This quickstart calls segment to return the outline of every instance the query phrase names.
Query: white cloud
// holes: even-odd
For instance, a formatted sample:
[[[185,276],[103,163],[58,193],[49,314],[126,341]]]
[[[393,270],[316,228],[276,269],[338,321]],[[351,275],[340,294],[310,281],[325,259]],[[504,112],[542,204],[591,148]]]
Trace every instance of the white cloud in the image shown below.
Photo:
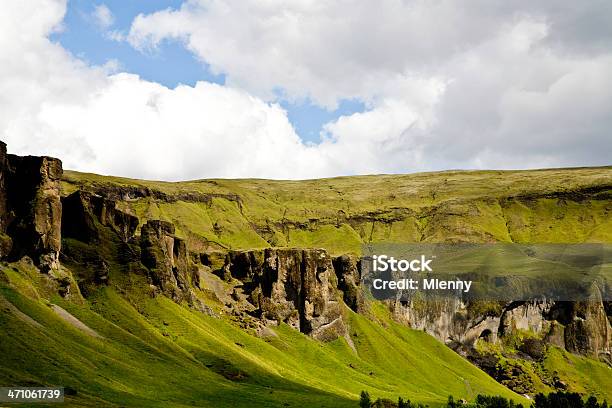
[[[174,179],[203,177],[201,175],[235,177],[249,175],[265,177],[279,177],[295,169],[295,176],[307,176],[305,170],[317,172],[317,165],[309,160],[312,150],[303,145],[289,123],[283,110],[251,96],[242,91],[200,81],[195,87],[183,86],[169,89],[158,84],[142,80],[132,74],[119,74],[109,77],[105,86],[80,105],[58,105],[41,109],[39,119],[59,134],[85,135],[85,142],[93,154],[87,166],[92,171],[106,173],[111,168],[113,172],[152,178]],[[67,162],[68,167],[82,165],[82,157],[73,163]]]
[[[164,40],[178,40],[216,72],[225,74],[229,82],[267,100],[275,100],[279,88],[291,99],[310,98],[322,106],[333,108],[341,98],[352,98],[363,101],[373,112],[353,115],[325,127],[336,143],[324,143],[320,150],[344,148],[383,148],[371,145],[381,131],[396,148],[420,146],[425,168],[522,166],[609,164],[611,119],[602,112],[612,112],[612,76],[603,74],[612,71],[612,3],[604,2],[541,1],[484,1],[467,5],[448,0],[433,2],[385,0],[375,3],[347,0],[332,2],[298,1],[294,2],[246,0],[239,2],[188,0],[177,10],[168,9],[135,18],[128,39],[134,47],[142,49],[155,47]],[[384,163],[367,161],[369,169],[402,171],[415,170],[414,166],[390,160]],[[411,127],[415,115],[429,126]],[[345,171],[361,171],[354,162]],[[369,127],[368,137],[359,136]]]
[[[20,154],[52,155],[63,159],[66,168],[110,174],[157,179],[179,179],[203,177],[301,177],[328,174],[330,170],[325,161],[320,161],[315,148],[305,146],[296,135],[283,110],[276,105],[267,103],[238,89],[200,82],[194,87],[182,86],[172,89],[141,79],[135,75],[115,72],[118,63],[112,61],[103,67],[89,67],[48,39],[48,34],[60,24],[65,10],[65,2],[49,0],[27,2],[31,9],[15,4],[1,16],[7,16],[0,26],[0,39],[3,51],[0,56],[0,138],[8,144],[10,151]]]
[[[95,6],[92,15],[94,21],[99,28],[105,30],[114,24],[114,16],[110,9],[104,4],[100,4]]]
[[[107,32],[106,33],[106,38],[112,40],[112,41],[121,42],[126,40],[126,34],[119,30],[112,30]]]
[[[178,11],[167,10],[135,19],[128,38],[137,47],[154,47],[166,38],[179,39],[202,60],[228,76],[228,87],[200,82],[194,87],[182,86],[172,89],[120,71],[120,62],[112,61],[101,67],[88,66],[47,37],[61,26],[66,4],[59,0],[33,0],[25,2],[8,1],[0,18],[0,136],[15,153],[54,155],[63,159],[67,168],[126,176],[174,180],[207,177],[250,177],[301,178],[363,173],[398,172],[453,168],[536,167],[609,163],[612,98],[612,53],[599,38],[608,34],[583,22],[572,23],[572,16],[586,13],[565,14],[566,20],[544,8],[507,10],[488,1],[466,10],[453,2],[383,1],[375,5],[362,2],[254,2],[189,1]],[[274,89],[282,88],[291,99],[309,97],[322,106],[334,106],[340,98],[357,98],[365,102],[369,111],[346,116],[324,126],[322,144],[308,146],[299,139],[283,111],[275,102]],[[576,32],[570,42],[565,32]]]
[[[147,15],[139,15],[133,22],[128,39],[133,46],[142,49],[155,47],[165,39],[179,40],[198,57],[210,64],[212,69],[227,75],[229,82],[265,98],[274,98],[273,90],[280,87],[292,98],[310,97],[321,105],[333,107],[339,98],[357,98],[368,100],[379,95],[380,90],[397,75],[407,73],[429,76],[441,73],[452,77],[452,72],[446,72],[443,67],[446,62],[515,27],[514,34],[503,47],[514,47],[518,51],[528,52],[524,46],[545,39],[551,27],[550,39],[557,39],[560,33],[571,29],[585,31],[586,23],[579,18],[586,10],[598,8],[594,3],[553,2],[516,2],[511,6],[505,1],[485,1],[467,5],[450,0],[432,2],[404,0],[384,0],[374,3],[352,0],[321,2],[306,0],[288,2],[281,0],[249,0],[239,1],[187,0],[179,10],[167,9]],[[534,19],[543,21],[542,27],[524,23]],[[530,27],[537,32],[527,32]],[[603,5],[610,11],[612,7]]]

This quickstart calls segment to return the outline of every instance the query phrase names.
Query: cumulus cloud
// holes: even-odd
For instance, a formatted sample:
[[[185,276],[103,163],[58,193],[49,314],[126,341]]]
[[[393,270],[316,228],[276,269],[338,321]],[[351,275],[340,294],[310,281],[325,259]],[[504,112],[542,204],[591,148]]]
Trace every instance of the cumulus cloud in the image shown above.
[[[267,103],[238,89],[201,82],[194,87],[184,86],[170,89],[132,74],[114,72],[114,63],[104,67],[90,67],[64,50],[60,45],[49,40],[48,35],[60,26],[65,10],[65,2],[50,0],[12,2],[0,18],[2,54],[0,60],[0,138],[9,144],[9,149],[15,153],[52,155],[62,158],[67,168],[110,174],[159,179],[180,179],[213,176],[306,177],[311,174],[321,175],[329,172],[324,163],[316,160],[313,149],[303,145],[287,119],[286,112],[276,105]]]
[[[66,168],[125,176],[172,180],[211,177],[304,178],[365,173],[400,172],[454,168],[509,168],[609,164],[612,122],[612,56],[609,25],[593,8],[607,7],[607,3],[543,2],[514,3],[485,1],[463,9],[456,2],[382,1],[372,5],[365,2],[261,1],[186,1],[179,10],[165,10],[135,18],[127,39],[139,49],[154,48],[164,41],[176,40],[228,79],[226,87],[204,82],[172,89],[117,70],[117,63],[91,67],[48,38],[51,33],[60,29],[67,4],[61,0],[32,0],[27,2],[8,1],[0,17],[0,136],[16,153],[54,155],[63,159]],[[364,102],[368,109],[324,125],[320,144],[305,144],[294,131],[285,111],[276,104],[280,96],[298,101],[306,98],[331,109],[343,98],[354,98]]]
[[[44,109],[41,113],[42,119],[51,128],[76,135],[87,135],[84,140],[92,153],[92,162],[88,165],[92,171],[105,173],[110,169],[119,174],[129,174],[159,179],[194,179],[203,175],[233,177],[251,175],[263,177],[279,177],[294,170],[297,177],[307,175],[305,169],[317,173],[317,162],[309,160],[309,149],[303,145],[287,120],[285,112],[277,106],[268,104],[239,90],[199,81],[195,87],[185,86],[169,89],[158,84],[142,80],[132,74],[118,74],[109,77],[105,86],[80,105],[71,104]]]
[[[267,100],[276,100],[279,88],[290,101],[308,97],[323,107],[333,108],[344,97],[363,101],[372,111],[347,117],[324,127],[329,137],[320,150],[373,148],[376,154],[384,153],[381,146],[372,146],[377,134],[383,131],[387,145],[399,150],[421,151],[422,167],[389,160],[386,164],[368,161],[371,166],[384,172],[457,167],[535,167],[609,163],[611,113],[612,77],[604,72],[612,72],[612,6],[609,2],[491,1],[463,4],[452,1],[427,2],[386,0],[372,4],[357,1],[315,2],[306,0],[294,2],[245,0],[240,2],[188,0],[179,8],[136,17],[127,40],[138,49],[154,48],[163,40],[177,40],[231,83]],[[369,139],[360,136],[367,127]]]

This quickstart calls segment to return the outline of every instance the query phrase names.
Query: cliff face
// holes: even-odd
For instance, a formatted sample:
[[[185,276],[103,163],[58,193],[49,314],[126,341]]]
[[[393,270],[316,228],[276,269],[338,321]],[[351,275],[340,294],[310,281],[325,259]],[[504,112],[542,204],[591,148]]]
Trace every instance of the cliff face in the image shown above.
[[[595,294],[595,299],[587,302],[564,302],[556,306],[552,311],[552,317],[556,318],[564,325],[563,338],[564,345],[567,350],[574,353],[598,357],[612,364],[612,328],[603,303]]]
[[[236,251],[228,254],[224,268],[233,278],[242,281],[240,291],[252,306],[250,313],[266,322],[285,323],[304,333],[321,340],[330,340],[346,334],[346,329],[342,319],[336,275],[331,258],[324,250],[310,249],[267,249],[259,251]]]
[[[62,199],[63,212],[62,227],[62,232],[64,236],[78,239],[84,242],[93,242],[100,239],[99,232],[96,222],[104,226],[110,227],[125,243],[135,235],[139,222],[137,217],[126,213],[117,209],[115,201],[87,192],[81,191],[77,191],[72,194]]]
[[[548,343],[565,349],[573,353],[601,359],[612,363],[612,328],[606,312],[604,302],[594,294],[593,300],[581,302],[557,302],[542,300],[512,302],[482,310],[479,306],[453,299],[422,303],[404,303],[392,301],[388,302],[389,306],[397,320],[416,329],[423,330],[454,348],[473,347],[478,339],[490,342],[503,342],[522,332],[529,332],[544,339]]]
[[[62,209],[60,199],[60,182],[62,175],[62,162],[56,159],[47,157],[22,157],[6,154],[6,145],[2,144],[0,148],[0,204],[2,232],[8,236],[11,242],[9,251],[6,237],[2,246],[3,255],[11,259],[19,259],[27,254],[44,271],[59,268],[59,254],[61,247],[61,219]]]
[[[7,155],[6,144],[0,141],[0,259],[5,258],[10,252],[12,245],[12,241],[6,233],[9,219],[8,207],[7,187],[6,189],[8,174],[8,159]]]
[[[368,314],[368,309],[363,290],[361,286],[361,281],[360,262],[355,256],[349,255],[343,255],[333,260],[333,264],[336,274],[338,282],[338,288],[342,291],[344,303],[354,311],[363,314]]]
[[[163,294],[177,303],[185,301],[192,307],[204,312],[211,313],[209,309],[194,295],[193,288],[198,286],[198,269],[190,259],[185,241],[176,236],[174,224],[158,220],[149,220],[141,227],[140,236],[135,235],[139,224],[138,218],[117,208],[116,201],[86,191],[76,191],[62,199],[63,208],[62,229],[63,238],[69,238],[86,244],[85,248],[68,242],[63,255],[70,260],[72,267],[80,270],[81,285],[113,284],[110,277],[111,265],[122,273],[134,273],[146,275],[153,289],[152,295]]]
[[[151,277],[153,284],[157,286],[168,296],[179,302],[189,292],[190,286],[187,253],[185,242],[175,236],[175,227],[170,223],[153,219],[142,226],[140,243],[142,263],[151,271]]]
[[[159,220],[150,220],[142,226],[140,239],[141,261],[148,270],[152,284],[164,294],[177,303],[187,302],[192,308],[211,315],[213,311],[201,301],[194,293],[194,288],[199,286],[199,271],[197,266],[191,261],[185,241],[175,235],[175,228],[173,224]]]

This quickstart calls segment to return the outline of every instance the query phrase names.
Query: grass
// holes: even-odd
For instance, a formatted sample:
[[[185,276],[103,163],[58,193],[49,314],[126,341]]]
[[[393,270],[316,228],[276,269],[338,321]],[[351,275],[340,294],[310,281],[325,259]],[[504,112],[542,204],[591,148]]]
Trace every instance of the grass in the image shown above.
[[[600,362],[585,357],[572,354],[564,350],[555,347],[551,347],[544,361],[543,365],[549,373],[555,373],[565,381],[570,389],[581,394],[596,396],[600,401],[605,399],[612,402],[612,368]]]
[[[342,338],[330,343],[320,343],[286,326],[275,328],[276,337],[259,338],[236,327],[223,318],[210,317],[178,305],[163,297],[143,299],[134,306],[134,299],[127,299],[108,287],[99,289],[82,305],[55,297],[49,300],[61,306],[101,336],[94,338],[68,324],[54,313],[45,300],[26,297],[9,284],[2,287],[0,295],[44,327],[37,327],[9,313],[0,314],[0,354],[4,356],[0,371],[0,384],[59,385],[76,389],[79,394],[69,400],[76,406],[207,406],[224,407],[255,406],[356,407],[359,392],[366,388],[372,395],[396,399],[400,395],[436,406],[442,403],[449,394],[470,397],[477,393],[498,394],[520,399],[428,335],[388,322],[387,329],[347,309],[355,350]]]
[[[48,281],[27,263],[5,264],[0,268],[0,294],[5,301],[0,318],[0,385],[61,385],[78,391],[68,398],[69,406],[226,407],[356,407],[360,391],[367,390],[372,397],[396,399],[400,396],[435,407],[443,404],[449,394],[470,400],[478,394],[495,394],[526,402],[426,333],[412,330],[394,322],[383,304],[373,303],[370,318],[343,309],[349,328],[348,337],[322,344],[284,325],[274,328],[274,335],[261,338],[234,325],[229,316],[210,317],[160,296],[152,299],[143,270],[121,258],[128,248],[104,228],[101,242],[90,246],[71,239],[64,239],[65,263],[87,292],[84,300],[76,290],[68,300],[55,295]],[[612,167],[526,171],[457,171],[403,175],[366,176],[300,181],[238,180],[205,180],[176,183],[133,180],[66,171],[62,185],[64,196],[81,187],[96,191],[113,188],[156,190],[167,198],[122,198],[117,206],[138,216],[141,222],[156,218],[172,221],[193,252],[215,249],[251,249],[271,246],[322,247],[334,255],[351,252],[359,255],[363,243],[436,242],[445,241],[545,243],[612,242],[610,195],[612,188]],[[522,364],[527,374],[537,381],[536,369],[563,378],[571,389],[612,400],[612,378],[608,366],[551,347],[542,365]],[[94,276],[90,265],[101,255],[110,267],[109,287],[87,284]],[[48,305],[58,304],[102,337],[93,337],[64,321]],[[210,293],[196,292],[218,312],[222,310]],[[6,300],[27,318],[6,306]],[[546,390],[546,384],[536,383],[537,390]],[[483,310],[495,308],[495,304],[485,304]],[[535,261],[525,259],[526,268]]]
[[[322,246],[335,255],[349,252],[359,254],[363,243],[376,242],[436,242],[452,240],[466,240],[472,242],[612,242],[612,220],[609,216],[609,198],[612,187],[612,167],[536,170],[532,171],[454,171],[405,175],[362,176],[300,181],[282,181],[253,179],[237,180],[205,180],[171,183],[108,177],[68,171],[64,174],[63,191],[67,194],[79,188],[98,190],[110,187],[151,189],[175,198],[170,201],[148,197],[121,201],[118,206],[144,219],[159,218],[174,222],[180,235],[187,239],[192,249],[225,248],[241,249],[274,246]],[[188,194],[198,194],[208,200],[200,201],[189,199]]]

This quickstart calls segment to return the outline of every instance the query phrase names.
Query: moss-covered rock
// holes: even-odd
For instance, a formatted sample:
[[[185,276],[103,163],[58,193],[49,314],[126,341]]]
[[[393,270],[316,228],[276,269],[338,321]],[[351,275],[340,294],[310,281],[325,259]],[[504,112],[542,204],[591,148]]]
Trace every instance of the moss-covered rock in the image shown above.
[[[229,252],[226,268],[233,278],[241,281],[243,291],[254,308],[251,313],[265,321],[277,323],[285,323],[304,333],[321,340],[332,340],[345,335],[346,330],[341,313],[340,295],[337,291],[338,283],[331,257],[324,250],[312,249],[289,249],[272,248],[263,250]]]
[[[63,173],[61,161],[50,157],[18,156],[6,154],[6,145],[0,144],[0,231],[10,237],[11,246],[9,240],[3,237],[0,247],[0,255],[16,261],[27,255],[45,272],[59,268],[59,254],[61,247],[61,222],[60,181]]]
[[[94,242],[100,239],[98,225],[109,227],[118,234],[125,243],[135,235],[139,222],[137,217],[127,213],[118,209],[114,200],[107,199],[95,194],[79,190],[66,197],[62,198],[63,213],[62,218],[62,233],[63,237],[69,237],[78,239],[84,242]]]

